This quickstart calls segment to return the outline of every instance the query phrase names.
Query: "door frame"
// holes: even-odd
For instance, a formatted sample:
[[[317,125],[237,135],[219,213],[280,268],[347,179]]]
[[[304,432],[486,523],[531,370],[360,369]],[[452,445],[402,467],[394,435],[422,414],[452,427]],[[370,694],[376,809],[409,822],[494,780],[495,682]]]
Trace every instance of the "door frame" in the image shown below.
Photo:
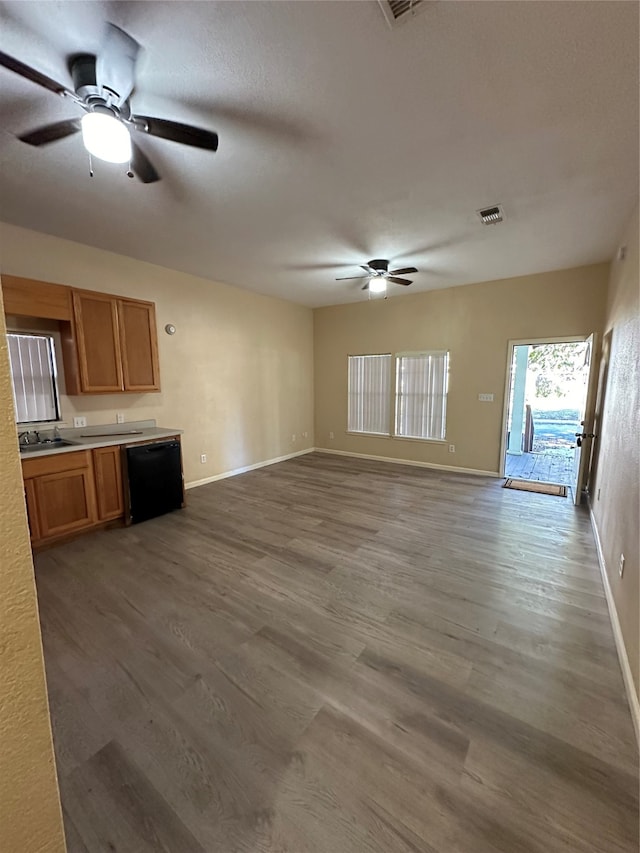
[[[503,410],[501,424],[501,433],[499,470],[499,477],[504,479],[506,466],[506,447],[507,425],[510,401],[511,379],[511,369],[515,347],[524,345],[551,344],[582,342],[587,341],[592,333],[584,335],[574,335],[550,337],[531,337],[523,339],[509,339],[507,346],[507,358],[505,376],[505,384]]]

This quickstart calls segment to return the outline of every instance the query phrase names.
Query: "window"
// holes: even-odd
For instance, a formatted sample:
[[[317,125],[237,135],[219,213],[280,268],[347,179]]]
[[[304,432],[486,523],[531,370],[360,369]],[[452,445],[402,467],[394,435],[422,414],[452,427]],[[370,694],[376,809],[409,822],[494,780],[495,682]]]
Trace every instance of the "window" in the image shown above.
[[[389,435],[389,414],[391,354],[380,354],[378,355],[361,355],[348,357],[348,431],[385,435]]]
[[[445,351],[427,351],[396,354],[395,420],[394,433],[390,431],[391,411],[391,372],[392,356],[388,354],[348,356],[348,431],[385,436],[393,435],[397,437],[443,441],[445,437],[449,354]]]
[[[53,339],[47,335],[8,333],[7,337],[13,388],[14,404],[17,423],[51,422],[59,419],[59,411],[56,384],[56,375]]]
[[[445,435],[446,406],[448,371],[448,353],[440,351],[400,354],[396,358],[396,380],[395,435],[403,437],[444,440]]]

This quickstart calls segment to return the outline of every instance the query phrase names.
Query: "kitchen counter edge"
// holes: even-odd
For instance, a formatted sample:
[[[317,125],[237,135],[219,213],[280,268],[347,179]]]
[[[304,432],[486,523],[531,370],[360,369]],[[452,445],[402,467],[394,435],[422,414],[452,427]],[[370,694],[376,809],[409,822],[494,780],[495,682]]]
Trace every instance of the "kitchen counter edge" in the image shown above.
[[[139,435],[115,435],[111,438],[105,436],[99,437],[90,437],[79,439],[75,439],[73,444],[60,447],[50,445],[40,450],[31,451],[24,453],[20,453],[21,461],[46,456],[110,446],[126,445],[171,438],[183,434],[183,430],[176,429],[155,428],[142,431]]]

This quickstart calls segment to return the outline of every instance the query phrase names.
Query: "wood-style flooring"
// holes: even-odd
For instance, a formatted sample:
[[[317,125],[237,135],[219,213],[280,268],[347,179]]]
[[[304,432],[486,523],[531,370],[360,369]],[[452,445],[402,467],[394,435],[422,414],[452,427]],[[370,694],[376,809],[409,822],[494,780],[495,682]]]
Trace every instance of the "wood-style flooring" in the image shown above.
[[[185,510],[126,529],[91,534],[36,556],[36,569],[58,770],[70,853],[569,853],[638,853],[638,757],[587,514],[564,499],[502,489],[502,481],[320,454],[312,454],[192,490]]]

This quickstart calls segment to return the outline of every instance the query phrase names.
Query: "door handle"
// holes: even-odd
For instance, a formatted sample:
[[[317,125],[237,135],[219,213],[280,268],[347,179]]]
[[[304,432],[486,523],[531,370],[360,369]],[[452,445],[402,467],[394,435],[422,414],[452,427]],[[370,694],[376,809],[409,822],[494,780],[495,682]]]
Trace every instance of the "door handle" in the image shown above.
[[[583,432],[575,434],[576,438],[576,445],[579,449],[581,447],[584,439],[589,438],[595,438],[595,433],[590,433]]]

